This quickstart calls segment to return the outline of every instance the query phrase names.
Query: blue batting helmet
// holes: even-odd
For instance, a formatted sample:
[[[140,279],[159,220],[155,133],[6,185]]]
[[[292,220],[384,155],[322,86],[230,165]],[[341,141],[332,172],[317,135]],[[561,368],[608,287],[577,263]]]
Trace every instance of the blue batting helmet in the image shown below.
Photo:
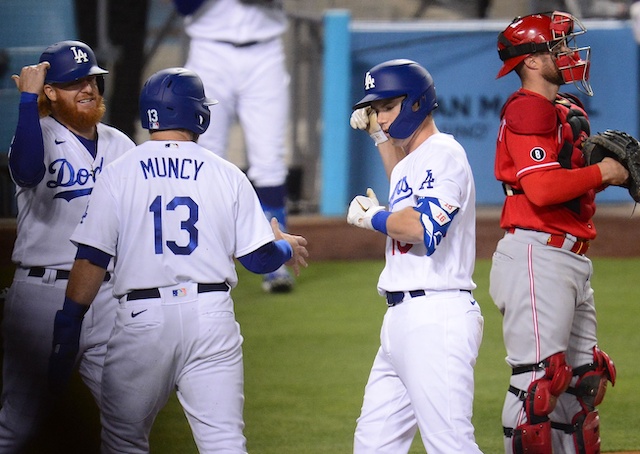
[[[400,113],[389,128],[389,135],[394,138],[405,139],[411,135],[428,115],[438,106],[436,96],[434,83],[431,75],[426,69],[414,61],[405,59],[397,59],[384,62],[373,67],[366,73],[364,81],[365,96],[353,108],[353,110],[368,106],[374,101],[406,96],[402,103]]]
[[[94,51],[84,42],[68,40],[56,43],[46,48],[44,52],[41,54],[39,62],[47,61],[50,65],[45,78],[45,83],[62,83],[71,82],[89,76],[98,76],[98,85],[102,94],[104,86],[101,75],[108,74],[108,71],[98,66]]]
[[[210,112],[208,106],[217,104],[216,100],[205,97],[203,85],[200,78],[195,72],[182,68],[169,68],[157,72],[148,79],[143,86],[140,97],[140,117],[142,128],[151,130],[187,129],[199,135],[205,132],[209,125],[210,119]]]

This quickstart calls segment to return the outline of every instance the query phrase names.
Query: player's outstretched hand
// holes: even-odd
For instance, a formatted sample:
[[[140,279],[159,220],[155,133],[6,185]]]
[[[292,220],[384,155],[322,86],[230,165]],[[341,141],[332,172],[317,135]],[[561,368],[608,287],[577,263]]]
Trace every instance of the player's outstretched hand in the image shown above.
[[[11,76],[17,88],[21,92],[33,93],[38,95],[42,93],[47,72],[50,66],[49,62],[44,61],[36,65],[31,65],[23,67],[19,76],[15,74]]]
[[[386,142],[388,138],[382,130],[377,121],[377,116],[375,111],[369,106],[354,110],[350,119],[350,124],[353,129],[358,129],[367,131],[376,145]]]
[[[385,209],[379,202],[374,192],[370,187],[367,190],[366,196],[357,196],[351,201],[348,212],[347,218],[347,222],[358,227],[374,230],[372,223],[372,219],[375,214]]]
[[[54,322],[53,346],[50,358],[48,378],[50,391],[54,394],[60,394],[65,391],[69,383],[75,364],[76,357],[79,350],[79,343],[82,321],[88,307],[77,303],[67,298],[62,310],[57,311]]]
[[[307,267],[308,265],[306,259],[309,255],[306,248],[307,240],[301,236],[288,234],[281,231],[277,220],[275,217],[271,219],[271,226],[276,240],[284,239],[290,244],[293,251],[293,255],[291,259],[285,263],[286,265],[292,267],[296,276],[300,275],[300,267]]]

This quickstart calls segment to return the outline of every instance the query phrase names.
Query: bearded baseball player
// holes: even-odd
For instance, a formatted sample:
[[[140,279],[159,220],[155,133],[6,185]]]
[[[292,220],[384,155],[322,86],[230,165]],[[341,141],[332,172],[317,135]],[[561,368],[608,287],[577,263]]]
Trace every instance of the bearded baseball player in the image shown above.
[[[63,41],[50,46],[42,53],[39,64],[24,67],[19,76],[13,76],[21,95],[17,128],[9,153],[9,168],[17,189],[17,236],[12,257],[16,267],[15,276],[5,303],[2,330],[4,345],[3,385],[0,414],[0,453],[16,453],[36,431],[39,423],[51,404],[51,396],[47,387],[47,366],[52,343],[54,316],[61,306],[77,248],[68,240],[86,208],[87,200],[106,165],[136,145],[118,130],[100,123],[105,110],[102,95],[106,71],[98,66],[93,51],[86,44],[76,41]],[[114,320],[116,303],[112,295],[112,284],[109,271],[99,286],[96,303],[86,315],[86,323],[79,341],[80,373],[96,400],[100,403],[100,382],[106,342]]]
[[[246,441],[243,432],[243,383],[242,338],[229,291],[237,284],[234,256],[249,270],[260,274],[273,271],[287,262],[297,273],[307,254],[305,238],[281,233],[275,217],[269,226],[252,185],[240,169],[195,143],[210,124],[209,106],[217,102],[206,97],[198,75],[181,67],[158,71],[144,84],[140,98],[140,116],[143,128],[150,131],[150,139],[103,170],[86,213],[71,238],[79,250],[69,280],[63,309],[56,314],[51,371],[68,368],[65,351],[77,345],[77,333],[84,313],[94,299],[111,258],[115,256],[114,293],[119,299],[115,327],[108,343],[102,382],[102,453],[149,453],[149,435],[155,418],[175,389],[190,425],[199,453],[246,453]]]
[[[612,359],[598,347],[596,333],[596,312],[591,284],[592,264],[586,254],[596,232],[592,217],[595,211],[595,193],[608,185],[623,184],[628,178],[628,171],[614,159],[606,158],[597,164],[586,166],[580,146],[590,133],[589,119],[578,96],[559,93],[561,85],[572,83],[584,95],[593,95],[589,81],[590,47],[577,47],[575,38],[586,31],[582,23],[568,13],[554,12],[516,18],[498,37],[498,53],[503,63],[497,78],[515,71],[521,81],[521,88],[511,95],[503,106],[496,150],[495,175],[502,184],[506,194],[500,224],[506,232],[494,252],[490,278],[490,294],[503,316],[503,336],[507,354],[506,361],[513,370],[502,413],[506,453],[600,453],[598,405],[604,397],[608,381],[615,384],[616,372]]]
[[[474,368],[483,334],[483,319],[480,308],[471,293],[476,286],[472,279],[475,257],[475,187],[472,173],[463,147],[450,135],[438,132],[432,112],[437,106],[434,83],[429,71],[411,60],[392,60],[377,65],[365,74],[364,97],[355,105],[350,124],[355,128],[366,130],[374,140],[390,177],[389,210],[382,207],[371,189],[366,196],[355,196],[349,207],[347,220],[350,224],[386,234],[386,263],[378,282],[378,291],[386,300],[388,307],[381,329],[381,343],[365,389],[364,400],[354,437],[354,454],[408,453],[418,427],[426,450],[430,453],[479,453],[471,420],[474,391]]]

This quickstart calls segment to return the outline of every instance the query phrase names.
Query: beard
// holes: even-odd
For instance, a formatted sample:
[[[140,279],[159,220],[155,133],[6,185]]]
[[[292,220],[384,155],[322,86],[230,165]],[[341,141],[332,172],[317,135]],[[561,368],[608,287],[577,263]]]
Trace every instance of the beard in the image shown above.
[[[106,107],[102,95],[96,95],[96,102],[97,106],[87,111],[79,111],[76,103],[58,103],[52,104],[52,114],[57,120],[73,129],[81,131],[91,128],[101,121],[106,111]]]
[[[559,86],[561,86],[565,84],[564,78],[561,71],[558,69],[556,64],[553,64],[552,69],[544,71],[542,75],[545,80],[550,83]]]

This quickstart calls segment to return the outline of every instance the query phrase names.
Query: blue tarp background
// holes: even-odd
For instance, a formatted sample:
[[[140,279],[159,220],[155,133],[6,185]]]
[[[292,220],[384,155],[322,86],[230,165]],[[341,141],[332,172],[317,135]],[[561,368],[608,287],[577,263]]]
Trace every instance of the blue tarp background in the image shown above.
[[[407,58],[417,61],[428,69],[434,78],[439,105],[435,117],[440,131],[452,133],[465,148],[475,175],[478,204],[501,204],[503,199],[502,189],[493,176],[493,162],[500,109],[507,97],[520,86],[518,76],[512,73],[496,81],[495,76],[501,66],[496,47],[497,33],[504,28],[505,23],[469,23],[413,24],[351,23],[351,44],[352,104],[363,96],[363,81],[365,72],[377,63],[396,58]],[[592,133],[611,128],[624,130],[638,136],[638,49],[628,23],[615,21],[584,22],[588,32],[578,38],[578,46],[591,46],[591,83],[595,93],[591,98],[581,94],[571,85],[563,86],[563,91],[578,94],[586,105],[591,121]],[[349,181],[347,198],[362,192],[370,185],[382,199],[386,199],[388,185],[384,171],[372,142],[363,132],[351,130],[349,138]],[[598,195],[599,201],[628,202],[628,194],[621,188],[611,188]]]

